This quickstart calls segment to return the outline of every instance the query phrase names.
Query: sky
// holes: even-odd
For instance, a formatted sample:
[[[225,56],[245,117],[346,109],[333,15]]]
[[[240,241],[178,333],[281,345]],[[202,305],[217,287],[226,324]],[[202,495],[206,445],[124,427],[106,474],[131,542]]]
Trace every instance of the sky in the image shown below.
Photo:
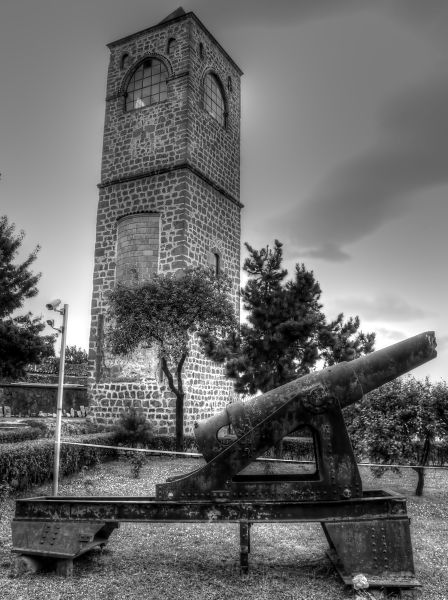
[[[427,330],[436,331],[439,358],[413,371],[417,377],[430,376],[433,381],[448,378],[448,229],[448,2],[441,0],[190,0],[184,2],[184,11],[193,11],[243,70],[241,166],[242,239],[258,249],[278,239],[284,244],[285,262],[290,274],[298,261],[313,271],[322,288],[322,301],[327,318],[359,315],[363,332],[376,332],[376,349]],[[25,233],[21,257],[41,246],[32,270],[42,273],[38,294],[23,307],[48,319],[45,303],[57,297],[69,305],[67,344],[88,348],[92,272],[108,59],[107,43],[156,24],[180,5],[158,0],[3,0],[0,9],[0,212]]]

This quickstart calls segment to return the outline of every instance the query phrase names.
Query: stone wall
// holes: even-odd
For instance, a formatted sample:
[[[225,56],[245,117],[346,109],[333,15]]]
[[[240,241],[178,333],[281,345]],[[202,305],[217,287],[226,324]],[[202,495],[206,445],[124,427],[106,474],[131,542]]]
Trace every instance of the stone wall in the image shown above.
[[[97,218],[90,343],[91,375],[89,386],[90,405],[96,419],[111,422],[129,405],[141,406],[153,422],[158,433],[174,433],[175,399],[160,375],[154,349],[140,349],[125,361],[109,356],[104,341],[107,293],[119,281],[144,281],[154,272],[173,272],[190,266],[207,265],[211,255],[219,257],[220,267],[228,273],[232,281],[232,298],[239,316],[240,229],[239,174],[240,146],[240,70],[194,14],[188,13],[108,45],[111,53],[108,75],[102,170]],[[194,421],[209,416],[233,399],[232,383],[225,379],[223,368],[202,357],[196,345],[192,343],[190,356],[184,367],[186,390],[185,413],[185,431],[191,432]],[[153,105],[134,110],[125,111],[126,86],[137,66],[148,56],[162,61],[168,72],[167,99]],[[203,81],[209,71],[219,78],[225,94],[226,126],[222,127],[203,107]],[[147,230],[149,220],[158,223],[160,237],[156,255],[155,231]]]
[[[13,384],[0,384],[0,405],[2,408],[6,406],[10,407],[12,416],[23,417],[31,417],[38,416],[38,413],[55,414],[57,406],[57,392],[58,388],[57,384],[43,384],[15,383]],[[76,412],[81,410],[81,406],[87,407],[87,387],[82,385],[68,384],[64,386],[63,403],[63,414],[70,413],[72,408]]]

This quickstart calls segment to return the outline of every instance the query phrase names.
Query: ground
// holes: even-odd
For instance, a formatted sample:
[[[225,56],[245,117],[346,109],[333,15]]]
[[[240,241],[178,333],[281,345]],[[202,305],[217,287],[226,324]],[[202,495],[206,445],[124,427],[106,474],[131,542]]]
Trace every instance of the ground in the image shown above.
[[[236,524],[149,524],[125,523],[111,535],[110,542],[103,552],[96,550],[75,561],[74,578],[65,579],[52,573],[38,573],[11,579],[10,574],[13,559],[11,554],[10,525],[15,503],[10,498],[0,506],[0,583],[2,600],[140,600],[190,598],[201,600],[241,599],[266,600],[281,598],[285,600],[338,600],[353,597],[353,592],[342,585],[325,555],[326,543],[319,524],[255,524],[251,536],[250,573],[242,577],[239,571],[239,532]],[[422,600],[448,600],[448,528],[447,471],[433,471],[428,474],[424,498],[416,498],[412,494],[417,480],[413,471],[405,471],[402,477],[388,473],[379,480],[373,479],[368,468],[362,468],[364,486],[393,489],[408,496],[408,511],[410,516],[416,574],[423,585]],[[175,474],[191,471],[198,466],[198,459],[150,458],[143,467],[140,479],[131,478],[131,464],[123,460],[106,464],[62,482],[59,490],[61,495],[154,495],[154,485]],[[29,491],[26,496],[50,494],[51,486],[43,486]]]

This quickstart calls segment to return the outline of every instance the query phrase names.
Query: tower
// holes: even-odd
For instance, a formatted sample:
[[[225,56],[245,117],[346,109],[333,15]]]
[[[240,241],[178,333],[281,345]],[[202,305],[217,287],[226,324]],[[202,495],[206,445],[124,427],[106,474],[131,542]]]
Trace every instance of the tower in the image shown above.
[[[240,214],[242,206],[239,200],[240,168],[240,69],[194,14],[179,8],[159,24],[109,44],[110,60],[108,72],[102,165],[97,220],[90,337],[90,355],[92,367],[89,389],[92,412],[98,420],[112,423],[123,409],[131,405],[141,406],[155,425],[156,433],[165,434],[174,432],[175,398],[158,376],[156,360],[151,350],[141,349],[128,359],[120,360],[107,354],[104,344],[104,316],[107,308],[106,293],[118,282],[144,281],[157,272],[177,271],[188,266],[209,265],[225,270],[232,280],[232,294],[238,311],[240,255]],[[185,406],[185,432],[191,431],[193,421],[208,417],[229,401],[234,386],[224,378],[223,368],[200,356],[194,346],[184,369],[187,395]]]

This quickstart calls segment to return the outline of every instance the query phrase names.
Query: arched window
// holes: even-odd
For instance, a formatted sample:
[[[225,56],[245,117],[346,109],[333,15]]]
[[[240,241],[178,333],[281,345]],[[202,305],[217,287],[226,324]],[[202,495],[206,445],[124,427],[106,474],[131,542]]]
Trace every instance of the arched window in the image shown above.
[[[217,77],[211,73],[207,73],[204,82],[204,107],[209,113],[220,125],[225,126],[225,103],[221,85]]]
[[[167,82],[168,72],[165,66],[160,60],[153,58],[149,58],[144,61],[137,67],[128,84],[126,91],[126,110],[128,111],[141,108],[166,100],[167,96]]]

